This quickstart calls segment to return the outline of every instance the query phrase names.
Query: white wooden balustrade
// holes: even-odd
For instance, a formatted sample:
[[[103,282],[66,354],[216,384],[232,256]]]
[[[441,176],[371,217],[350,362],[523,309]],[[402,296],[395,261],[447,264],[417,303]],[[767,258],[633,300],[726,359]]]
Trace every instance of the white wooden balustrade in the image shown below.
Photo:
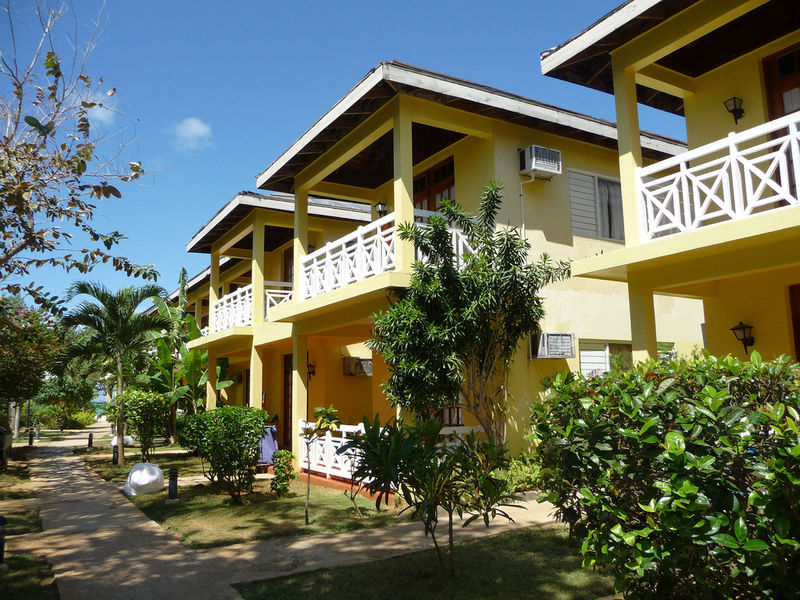
[[[800,182],[800,111],[739,133],[731,133],[728,137],[637,170],[643,241],[693,230],[718,223],[746,218],[759,213],[800,204],[798,189]]]
[[[451,243],[454,249],[454,260],[458,269],[462,268],[465,263],[466,255],[475,253],[473,248],[472,248],[463,232],[459,229],[452,226],[448,228],[451,238]],[[431,216],[442,216],[437,212],[418,209],[414,210],[415,221],[418,226],[425,228]],[[419,249],[415,249],[415,259],[426,264],[428,257]]]
[[[235,326],[248,326],[252,324],[253,306],[253,297],[252,284],[248,284],[224,296],[213,304],[213,331],[217,332]],[[290,300],[292,295],[291,284],[287,282],[276,282],[270,281],[265,283],[265,317],[268,312],[269,308]]]
[[[358,227],[354,232],[327,244],[302,259],[302,299],[310,298],[318,295],[393,269],[395,264],[395,233],[394,212],[366,225]]]
[[[313,440],[308,447],[308,456],[310,456],[310,470],[315,473],[329,477],[334,476],[350,480],[356,465],[354,458],[347,453],[339,454],[336,452],[351,438],[355,435],[364,433],[363,425],[350,426],[342,424],[336,432],[329,431]],[[308,464],[306,451],[307,445],[301,434],[307,429],[315,427],[315,423],[299,420],[298,425],[301,436],[299,455],[299,463],[304,470]]]

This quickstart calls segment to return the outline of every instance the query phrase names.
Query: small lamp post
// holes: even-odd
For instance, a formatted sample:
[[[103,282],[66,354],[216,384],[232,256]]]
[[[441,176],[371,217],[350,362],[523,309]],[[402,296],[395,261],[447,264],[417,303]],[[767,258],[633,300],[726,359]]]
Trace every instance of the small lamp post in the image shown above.
[[[119,449],[118,445],[114,445],[112,449],[112,465],[116,465],[115,466],[119,464]]]
[[[0,515],[0,572],[2,572],[8,568],[4,562],[5,540],[5,536],[7,521],[7,517]]]
[[[738,120],[742,118],[744,114],[743,105],[743,99],[734,96],[725,101],[724,100],[724,105],[730,114],[731,113],[734,118],[736,124],[738,124]]]
[[[748,353],[748,348],[754,346],[754,338],[752,335],[752,331],[753,327],[751,325],[747,325],[740,321],[739,324],[729,329],[734,333],[737,340],[743,344],[746,356]]]
[[[93,446],[93,433],[90,432],[89,434],[88,441],[88,448],[92,448]]]
[[[178,503],[179,500],[178,495],[178,470],[175,466],[169,469],[168,492],[168,497],[166,501],[167,505]]]

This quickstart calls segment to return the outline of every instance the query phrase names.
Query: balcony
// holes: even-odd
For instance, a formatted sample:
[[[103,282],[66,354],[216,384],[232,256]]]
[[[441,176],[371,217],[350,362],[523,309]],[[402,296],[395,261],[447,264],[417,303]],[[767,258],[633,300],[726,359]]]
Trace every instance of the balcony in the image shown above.
[[[359,228],[354,232],[336,240],[309,254],[301,262],[302,269],[301,292],[302,299],[309,299],[319,295],[394,269],[395,265],[396,231],[394,212]],[[462,232],[455,228],[450,228],[451,236],[458,266],[463,265],[465,256],[473,251]],[[414,210],[416,223],[424,228],[430,216],[438,214],[430,211]],[[418,252],[416,258],[424,263],[425,257]]]
[[[800,179],[800,136],[798,132],[800,111],[739,133],[731,133],[728,137],[637,170],[637,178],[642,226],[642,241],[646,242],[731,221],[745,219],[757,214],[799,205],[798,186]]]
[[[213,306],[212,332],[220,331],[237,326],[248,326],[252,324],[253,316],[253,292],[252,283],[240,288],[216,301]],[[288,282],[271,282],[265,282],[265,318],[268,313],[269,308],[290,300],[292,296],[292,284]]]

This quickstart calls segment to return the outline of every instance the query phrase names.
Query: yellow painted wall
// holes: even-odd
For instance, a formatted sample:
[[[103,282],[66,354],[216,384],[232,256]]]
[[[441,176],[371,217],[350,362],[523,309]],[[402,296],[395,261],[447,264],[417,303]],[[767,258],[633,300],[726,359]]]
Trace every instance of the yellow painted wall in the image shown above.
[[[705,300],[707,319],[707,339],[709,352],[716,355],[732,354],[740,358],[745,358],[742,344],[736,340],[730,329],[740,321],[753,326],[754,348],[765,358],[769,359],[779,355],[792,353],[794,345],[788,287],[800,283],[800,268],[798,266],[717,281],[715,285],[716,295]]]
[[[696,79],[696,91],[685,98],[685,106],[687,137],[690,148],[724,138],[730,131],[742,131],[761,124],[769,120],[762,65],[763,58],[778,52],[784,48],[800,42],[800,30],[722,66]],[[744,117],[736,124],[722,103],[733,95],[743,99]]]

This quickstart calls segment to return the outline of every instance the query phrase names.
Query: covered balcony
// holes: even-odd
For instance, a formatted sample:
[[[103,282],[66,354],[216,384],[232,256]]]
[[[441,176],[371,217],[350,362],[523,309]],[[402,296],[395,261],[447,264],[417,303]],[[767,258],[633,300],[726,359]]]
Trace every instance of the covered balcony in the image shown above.
[[[213,304],[211,321],[213,325],[211,332],[221,331],[232,327],[253,325],[253,284],[248,284],[222,297]],[[264,315],[267,320],[270,307],[276,306],[291,299],[292,295],[292,282],[284,282],[266,281],[264,285]]]
[[[725,138],[645,167],[636,168],[643,242],[712,226],[721,223],[745,219],[770,211],[800,205],[797,183],[800,179],[800,111],[744,131],[730,134]]]

